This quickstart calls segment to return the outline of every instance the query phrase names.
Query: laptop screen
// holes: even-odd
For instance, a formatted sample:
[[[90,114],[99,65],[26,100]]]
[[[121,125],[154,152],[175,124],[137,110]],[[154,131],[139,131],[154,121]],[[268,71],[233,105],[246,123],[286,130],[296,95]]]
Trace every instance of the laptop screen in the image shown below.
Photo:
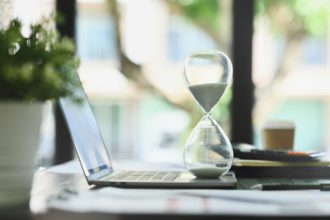
[[[85,93],[82,88],[76,91],[78,96],[82,98],[82,102],[77,102],[69,98],[60,98],[60,105],[68,126],[74,144],[81,164],[86,177],[98,173],[103,170],[112,170],[110,159],[102,138],[99,131],[98,127],[89,103]]]

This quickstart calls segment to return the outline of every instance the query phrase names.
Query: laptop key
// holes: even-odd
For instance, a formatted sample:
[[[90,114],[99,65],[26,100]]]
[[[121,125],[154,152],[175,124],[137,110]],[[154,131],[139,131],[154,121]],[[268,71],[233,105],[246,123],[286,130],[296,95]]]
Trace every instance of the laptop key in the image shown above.
[[[138,178],[138,181],[149,181],[150,180],[152,176],[140,176],[142,177]]]
[[[129,176],[127,177],[123,180],[130,181],[136,181],[138,178],[138,176]]]
[[[151,178],[150,181],[160,181],[165,177],[163,176],[155,176]]]
[[[167,182],[171,182],[175,180],[176,178],[175,176],[174,178],[172,177],[168,178],[170,177],[166,177],[161,181]]]

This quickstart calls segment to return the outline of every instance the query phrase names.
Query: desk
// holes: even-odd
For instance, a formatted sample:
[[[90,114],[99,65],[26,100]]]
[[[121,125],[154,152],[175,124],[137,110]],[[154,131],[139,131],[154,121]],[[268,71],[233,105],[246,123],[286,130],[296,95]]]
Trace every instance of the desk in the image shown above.
[[[238,215],[216,214],[193,214],[193,212],[190,214],[179,215],[171,213],[158,213],[148,214],[141,213],[137,214],[127,213],[94,213],[96,212],[81,213],[53,210],[47,210],[47,201],[51,196],[55,196],[60,192],[68,187],[83,191],[87,191],[91,190],[91,186],[88,185],[82,174],[75,174],[55,173],[44,170],[45,171],[40,171],[35,174],[31,200],[30,204],[32,212],[32,215],[19,216],[15,219],[25,219],[29,217],[31,219],[101,219],[155,219],[159,220],[166,219],[184,219],[182,220],[189,219],[265,219],[265,217],[268,219],[329,219],[330,215],[326,216],[309,216],[307,217],[300,214],[298,208],[296,214],[289,216],[284,216],[278,217],[245,215],[242,214]],[[239,179],[240,185],[246,180],[243,179]]]

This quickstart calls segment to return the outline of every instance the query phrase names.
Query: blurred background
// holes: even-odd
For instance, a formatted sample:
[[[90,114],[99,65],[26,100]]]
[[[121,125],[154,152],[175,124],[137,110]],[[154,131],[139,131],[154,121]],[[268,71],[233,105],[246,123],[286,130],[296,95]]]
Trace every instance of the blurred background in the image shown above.
[[[112,158],[129,159],[140,159],[152,161],[181,162],[184,142],[194,126],[202,116],[201,111],[190,95],[182,80],[182,72],[184,60],[192,51],[203,49],[217,49],[225,52],[232,58],[235,45],[243,45],[238,49],[250,51],[251,69],[247,72],[252,81],[253,107],[250,114],[252,131],[251,142],[262,148],[261,129],[264,122],[271,119],[291,120],[295,122],[296,132],[294,146],[296,150],[316,150],[329,151],[330,142],[330,0],[252,0],[252,50],[246,49],[245,45],[233,40],[233,13],[239,14],[239,10],[248,10],[233,7],[232,0],[92,0],[76,0],[74,17],[75,23],[75,38],[77,53],[81,60],[79,73],[89,97],[106,144]],[[0,0],[0,28],[6,25],[10,18],[19,17],[27,25],[53,13],[56,8],[56,0]],[[44,133],[39,151],[38,164],[45,167],[54,163],[55,141],[55,119],[50,108],[43,127]],[[212,112],[214,116],[230,137],[232,137],[232,102],[236,97],[230,89]],[[234,59],[234,75],[237,74],[235,67],[240,65],[241,59]],[[242,93],[239,101],[244,102],[244,97],[249,95]],[[245,23],[240,23],[241,27],[235,27],[244,29]],[[239,110],[245,112],[245,108]]]

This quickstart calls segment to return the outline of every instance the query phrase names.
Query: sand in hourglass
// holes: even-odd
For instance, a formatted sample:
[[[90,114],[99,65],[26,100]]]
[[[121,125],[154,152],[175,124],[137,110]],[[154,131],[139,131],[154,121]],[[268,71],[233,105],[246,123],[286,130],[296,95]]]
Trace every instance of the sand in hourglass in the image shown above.
[[[223,94],[228,85],[227,83],[209,83],[205,84],[201,84],[193,85],[188,87],[192,94],[196,100],[208,114],[211,110],[219,100]]]

